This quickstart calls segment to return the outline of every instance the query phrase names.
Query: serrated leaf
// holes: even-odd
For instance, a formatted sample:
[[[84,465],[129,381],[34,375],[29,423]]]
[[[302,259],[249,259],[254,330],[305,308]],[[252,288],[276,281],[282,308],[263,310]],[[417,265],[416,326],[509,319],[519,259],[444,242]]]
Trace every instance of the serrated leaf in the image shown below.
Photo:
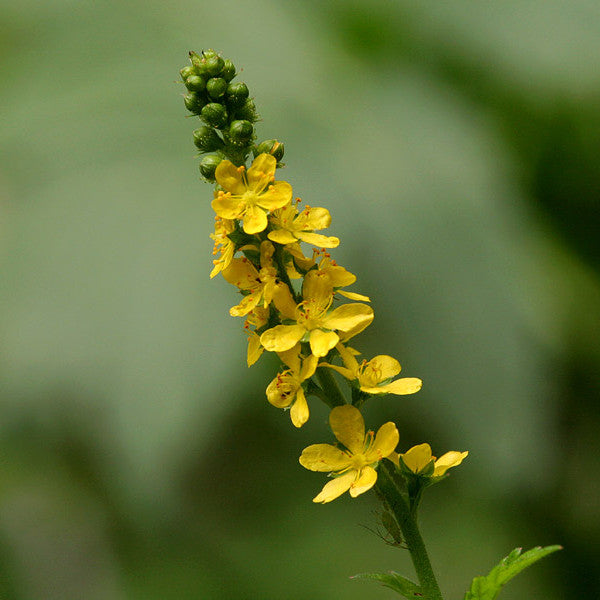
[[[378,581],[383,585],[399,593],[409,600],[413,600],[424,597],[420,587],[413,582],[397,573],[391,571],[387,573],[374,572],[357,574],[351,578],[356,579],[373,580]]]
[[[496,566],[492,569],[488,575],[474,578],[469,591],[467,591],[464,600],[495,600],[504,585],[519,573],[532,564],[551,553],[563,548],[558,545],[543,547],[535,547],[521,555],[522,548],[516,548]]]

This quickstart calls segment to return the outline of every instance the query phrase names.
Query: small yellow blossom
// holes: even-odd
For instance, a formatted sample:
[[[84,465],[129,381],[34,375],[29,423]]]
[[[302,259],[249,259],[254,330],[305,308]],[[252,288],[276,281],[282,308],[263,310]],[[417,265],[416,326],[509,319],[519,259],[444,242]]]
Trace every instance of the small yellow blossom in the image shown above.
[[[292,198],[292,186],[285,181],[275,182],[274,177],[277,159],[268,154],[260,154],[253,162],[250,168],[246,171],[244,166],[237,167],[227,160],[223,160],[218,166],[215,172],[215,178],[223,190],[219,191],[212,202],[212,206],[218,216],[227,219],[243,219],[243,229],[248,234],[255,234],[264,230],[268,223],[267,212],[281,208],[290,202]]]
[[[468,451],[463,452],[451,451],[446,453],[438,459],[432,455],[430,445],[426,443],[411,447],[406,453],[397,455],[395,452],[390,458],[399,466],[399,457],[409,470],[416,474],[420,473],[428,467],[433,460],[434,464],[434,470],[430,477],[440,477],[444,475],[448,469],[460,465],[463,460],[468,456]]]
[[[273,405],[279,408],[290,408],[290,417],[295,427],[300,427],[309,419],[309,410],[303,388],[302,383],[313,375],[317,367],[318,358],[312,355],[304,359],[300,358],[300,343],[285,352],[278,353],[280,358],[289,368],[276,376],[267,387],[266,392],[268,401]]]
[[[401,367],[397,360],[387,355],[378,355],[369,361],[363,360],[360,364],[356,359],[353,350],[339,343],[336,347],[344,363],[344,367],[321,362],[321,366],[326,366],[335,370],[351,381],[357,380],[361,390],[370,394],[385,394],[390,393],[398,395],[414,394],[422,388],[422,381],[417,378],[401,378],[394,381],[389,381],[401,371]]]
[[[363,418],[359,410],[351,405],[344,405],[333,408],[329,418],[331,428],[335,436],[344,446],[344,450],[329,444],[315,444],[306,448],[299,459],[302,466],[312,471],[331,472],[334,478],[326,484],[320,493],[314,498],[313,502],[327,503],[349,490],[351,496],[355,497],[369,490],[377,481],[377,473],[375,469],[380,461],[390,455],[398,444],[399,436],[398,430],[393,422],[388,422],[381,426],[375,436],[372,431],[365,433],[365,426]]]
[[[339,244],[339,238],[314,233],[314,231],[329,227],[331,220],[330,212],[324,208],[306,206],[302,212],[298,213],[295,203],[290,203],[289,205],[274,211],[270,219],[271,224],[274,228],[268,235],[268,239],[283,245],[294,243],[299,240],[311,244],[325,248],[336,248]]]
[[[295,321],[295,323],[278,325],[264,332],[260,339],[262,345],[269,351],[282,352],[291,348],[301,341],[309,341],[313,356],[323,357],[337,344],[340,338],[337,331],[344,332],[352,331],[359,333],[372,322],[374,315],[371,307],[362,303],[344,304],[330,311],[333,298],[333,291],[330,284],[324,279],[317,276],[316,271],[310,271],[305,277],[303,285],[303,302],[295,306],[291,303],[277,305],[283,317]]]
[[[229,266],[233,258],[235,251],[235,243],[227,236],[235,230],[235,222],[232,220],[224,219],[216,215],[215,220],[215,232],[209,236],[215,241],[213,252],[213,256],[220,252],[220,258],[213,260],[214,267],[209,275],[211,279],[224,269]]]
[[[268,241],[262,241],[260,248],[260,260],[261,268],[259,272],[248,258],[234,258],[227,268],[223,270],[223,277],[230,283],[237,287],[246,294],[240,303],[230,309],[230,315],[235,316],[244,316],[254,309],[262,300],[264,309],[270,304],[274,296],[282,286],[287,287],[282,283],[278,282],[276,269],[273,265],[272,258],[274,251],[273,245]]]
[[[269,309],[257,306],[248,314],[244,325],[244,329],[248,335],[247,360],[247,365],[249,367],[256,363],[262,354],[264,349],[260,343],[260,337],[255,331],[263,327],[268,322],[269,314]],[[252,326],[254,330],[251,329]]]

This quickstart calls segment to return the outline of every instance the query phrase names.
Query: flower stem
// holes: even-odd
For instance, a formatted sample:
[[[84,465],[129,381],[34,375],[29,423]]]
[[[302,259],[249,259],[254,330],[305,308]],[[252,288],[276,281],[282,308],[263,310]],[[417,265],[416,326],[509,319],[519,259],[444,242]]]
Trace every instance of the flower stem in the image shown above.
[[[326,367],[318,367],[316,371],[316,376],[328,400],[327,403],[331,408],[346,404],[346,400],[332,374],[330,369]]]
[[[412,560],[418,579],[426,600],[443,600],[443,598],[436,579],[422,538],[417,524],[416,515],[412,515],[408,502],[394,478],[392,464],[385,460],[380,463],[378,471],[377,489],[395,517],[404,537],[407,546],[410,552]]]

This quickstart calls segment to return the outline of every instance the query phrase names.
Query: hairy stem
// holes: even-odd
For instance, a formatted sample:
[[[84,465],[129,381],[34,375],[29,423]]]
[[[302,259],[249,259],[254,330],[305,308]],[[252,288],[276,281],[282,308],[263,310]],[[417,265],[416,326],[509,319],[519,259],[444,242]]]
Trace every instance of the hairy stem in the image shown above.
[[[377,489],[394,516],[401,530],[410,554],[422,590],[426,600],[443,600],[443,598],[436,579],[422,538],[416,520],[416,515],[411,514],[409,503],[394,479],[393,472],[393,467],[390,462],[385,460],[380,463],[378,471]]]
[[[336,406],[343,405],[347,403],[345,398],[333,376],[331,370],[326,367],[318,367],[316,371],[316,376],[328,400],[327,404],[332,408]]]

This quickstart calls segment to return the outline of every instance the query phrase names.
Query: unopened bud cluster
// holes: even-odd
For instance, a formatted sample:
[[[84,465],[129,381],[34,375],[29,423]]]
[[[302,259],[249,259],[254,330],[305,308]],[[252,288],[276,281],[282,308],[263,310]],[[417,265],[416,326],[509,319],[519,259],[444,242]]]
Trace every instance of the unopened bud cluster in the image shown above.
[[[185,106],[192,114],[199,117],[203,123],[193,134],[194,143],[203,157],[200,163],[200,171],[203,177],[210,182],[215,182],[215,170],[222,160],[227,159],[237,166],[244,165],[251,153],[256,156],[262,153],[272,154],[280,167],[284,152],[283,144],[275,140],[267,140],[256,145],[255,124],[259,117],[253,100],[245,83],[232,81],[236,76],[236,69],[231,60],[223,58],[212,50],[205,50],[200,54],[190,50],[190,65],[184,67],[179,71],[187,92],[184,96]]]

